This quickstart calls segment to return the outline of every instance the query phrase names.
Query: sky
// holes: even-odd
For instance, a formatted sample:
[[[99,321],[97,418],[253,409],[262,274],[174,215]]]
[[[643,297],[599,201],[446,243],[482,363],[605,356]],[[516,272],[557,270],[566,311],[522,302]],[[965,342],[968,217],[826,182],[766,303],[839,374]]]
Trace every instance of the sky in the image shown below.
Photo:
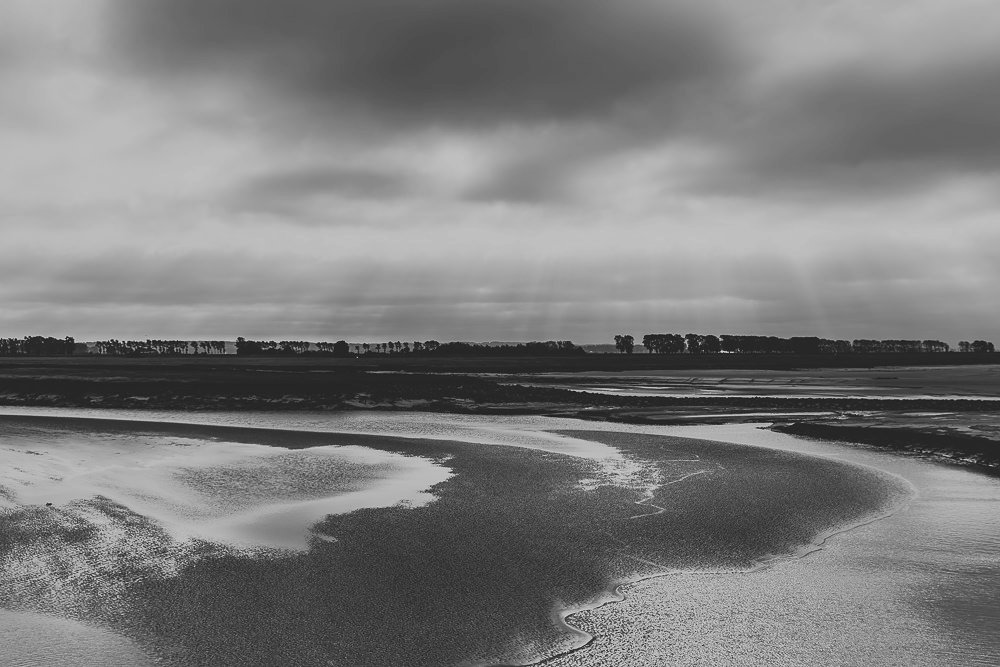
[[[1000,339],[1000,5],[993,0],[697,0],[3,0],[0,20],[0,334],[132,338],[351,340],[573,340],[579,343],[609,342],[616,333],[690,332],[858,338]]]

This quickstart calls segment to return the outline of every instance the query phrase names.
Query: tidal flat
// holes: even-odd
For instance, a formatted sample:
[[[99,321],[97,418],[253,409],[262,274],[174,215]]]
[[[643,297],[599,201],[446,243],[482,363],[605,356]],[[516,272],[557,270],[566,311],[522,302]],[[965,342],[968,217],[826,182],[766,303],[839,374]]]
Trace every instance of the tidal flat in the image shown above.
[[[548,662],[549,667],[576,667],[586,665],[888,665],[996,665],[1000,641],[993,630],[1000,622],[1000,479],[986,474],[849,443],[815,442],[745,424],[724,425],[672,427],[668,432],[682,437],[711,438],[795,451],[873,466],[901,477],[913,485],[914,496],[887,516],[831,536],[817,549],[801,558],[784,558],[750,572],[684,573],[646,580],[625,588],[621,602],[571,616],[570,622],[596,637],[586,650]]]
[[[996,473],[1000,468],[1000,408],[997,355],[880,355],[854,354],[807,358],[797,355],[725,355],[736,367],[718,368],[720,355],[586,355],[572,359],[520,358],[497,360],[482,358],[270,358],[216,357],[174,358],[78,357],[0,359],[0,403],[8,407],[76,409],[98,408],[108,415],[117,410],[140,410],[149,414],[270,413],[319,411],[342,414],[356,410],[565,417],[630,424],[674,424],[782,421],[804,436],[858,441],[952,461]]]
[[[325,664],[366,665],[526,664],[564,656],[587,662],[597,635],[565,615],[618,598],[619,586],[651,577],[755,572],[764,564],[807,554],[832,533],[884,516],[909,502],[914,488],[904,479],[871,466],[788,451],[673,436],[661,427],[634,427],[555,419],[415,414],[203,414],[196,425],[184,414],[52,410],[67,417],[10,415],[0,418],[0,446],[8,465],[3,479],[2,608],[74,620],[122,637],[161,665]],[[299,544],[245,531],[247,515],[268,517],[262,506],[307,502],[315,519],[298,524]],[[342,505],[342,498],[400,473],[404,479],[423,479],[405,495],[364,508]],[[97,413],[114,419],[80,419]],[[145,494],[145,477],[156,481]]]

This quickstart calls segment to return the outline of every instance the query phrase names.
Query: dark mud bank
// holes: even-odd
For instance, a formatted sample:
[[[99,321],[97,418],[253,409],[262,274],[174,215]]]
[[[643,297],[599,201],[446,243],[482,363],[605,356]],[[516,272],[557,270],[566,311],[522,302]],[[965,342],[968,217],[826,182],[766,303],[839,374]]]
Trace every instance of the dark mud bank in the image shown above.
[[[809,422],[795,422],[773,425],[773,430],[788,434],[824,440],[864,444],[966,465],[990,474],[1000,476],[1000,442],[984,437],[952,433],[943,434],[908,428],[835,425]]]

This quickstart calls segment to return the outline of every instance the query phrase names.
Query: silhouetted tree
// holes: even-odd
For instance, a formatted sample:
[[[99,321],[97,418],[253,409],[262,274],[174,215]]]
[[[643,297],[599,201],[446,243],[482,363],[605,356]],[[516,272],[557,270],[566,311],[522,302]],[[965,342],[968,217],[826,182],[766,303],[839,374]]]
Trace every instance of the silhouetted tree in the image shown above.
[[[686,343],[687,352],[691,354],[697,354],[702,352],[702,344],[703,336],[697,334],[689,333],[684,336]]]
[[[634,347],[634,338],[630,335],[624,335],[618,334],[614,338],[616,349],[621,353],[632,354]]]
[[[971,352],[978,353],[992,353],[996,351],[993,343],[985,340],[975,340],[970,345]]]

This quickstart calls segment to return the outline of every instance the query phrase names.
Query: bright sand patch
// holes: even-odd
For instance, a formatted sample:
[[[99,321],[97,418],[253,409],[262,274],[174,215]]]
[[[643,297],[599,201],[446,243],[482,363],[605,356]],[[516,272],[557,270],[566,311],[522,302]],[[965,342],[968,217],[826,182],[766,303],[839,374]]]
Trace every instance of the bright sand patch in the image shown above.
[[[6,425],[0,443],[5,466],[0,483],[5,491],[0,507],[51,504],[57,509],[100,496],[155,521],[179,541],[195,538],[238,546],[305,549],[310,528],[327,515],[349,512],[362,508],[424,505],[435,497],[427,490],[451,476],[447,468],[424,458],[354,446],[317,446],[292,451],[259,444],[138,432],[101,431],[99,425],[47,420]]]

